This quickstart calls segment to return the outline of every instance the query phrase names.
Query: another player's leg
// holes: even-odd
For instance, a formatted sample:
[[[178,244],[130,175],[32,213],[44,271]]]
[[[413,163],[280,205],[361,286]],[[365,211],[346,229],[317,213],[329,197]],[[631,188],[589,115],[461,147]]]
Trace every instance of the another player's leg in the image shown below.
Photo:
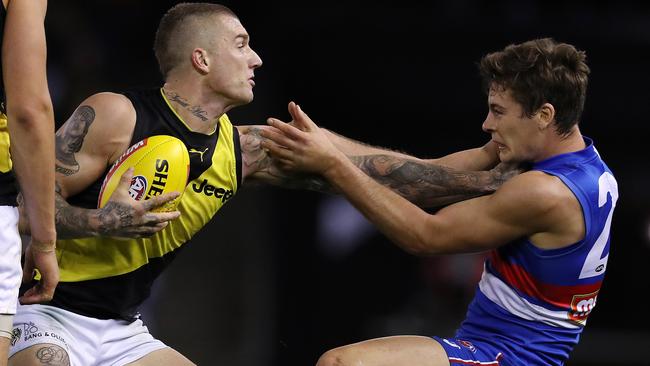
[[[432,338],[420,336],[395,336],[369,340],[333,349],[322,355],[318,361],[317,366],[350,366],[354,365],[375,366],[404,365],[415,366],[448,366],[449,362],[445,351],[441,345]]]
[[[177,351],[168,347],[161,349],[152,352],[140,359],[127,365],[131,366],[197,366]]]
[[[16,353],[9,359],[9,366],[40,366],[45,365],[70,366],[70,360],[68,354],[65,349],[57,345],[43,343],[31,346]]]

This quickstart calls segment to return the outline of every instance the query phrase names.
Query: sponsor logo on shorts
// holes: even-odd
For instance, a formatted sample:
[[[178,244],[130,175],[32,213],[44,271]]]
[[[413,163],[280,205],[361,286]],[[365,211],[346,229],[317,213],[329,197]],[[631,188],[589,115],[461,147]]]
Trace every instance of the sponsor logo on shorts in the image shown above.
[[[24,333],[26,337],[34,333],[38,332],[39,329],[38,328],[33,322],[31,322],[23,324],[24,329]]]
[[[13,328],[11,342],[11,346],[15,346],[16,341],[21,337],[22,332],[20,328],[16,327],[17,328]]]
[[[474,347],[473,344],[467,341],[462,340],[458,340],[458,344],[459,343],[466,348],[468,348],[471,352],[475,353],[476,351],[475,345]]]
[[[61,342],[68,348],[67,343],[64,338],[56,333],[49,331],[42,331],[32,322],[23,324],[23,330],[24,332],[23,337],[23,341],[28,341],[32,339],[40,338],[45,337],[53,338]],[[13,335],[15,336],[16,340],[12,339],[12,346],[20,337],[20,328],[14,328]]]

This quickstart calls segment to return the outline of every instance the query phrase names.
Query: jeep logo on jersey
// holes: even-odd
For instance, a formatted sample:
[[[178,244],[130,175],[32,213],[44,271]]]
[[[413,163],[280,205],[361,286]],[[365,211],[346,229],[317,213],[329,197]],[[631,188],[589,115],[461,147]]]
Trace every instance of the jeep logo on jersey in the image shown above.
[[[213,196],[221,199],[222,203],[224,203],[233,196],[233,190],[227,190],[223,188],[218,188],[212,185],[208,184],[207,178],[200,183],[200,185],[196,183],[192,184],[192,188],[195,192],[204,194],[207,196]]]
[[[143,196],[146,190],[147,186],[147,182],[145,177],[139,175],[133,177],[131,183],[129,190],[129,196],[135,200],[140,200]]]
[[[154,177],[151,183],[150,187],[148,191],[145,199],[150,199],[151,197],[159,195],[163,193],[165,186],[167,182],[169,167],[169,162],[164,159],[157,159],[156,161]]]
[[[577,323],[584,324],[588,316],[595,306],[597,298],[598,291],[589,294],[581,295],[574,295],[571,304],[571,310],[569,314],[569,318]]]

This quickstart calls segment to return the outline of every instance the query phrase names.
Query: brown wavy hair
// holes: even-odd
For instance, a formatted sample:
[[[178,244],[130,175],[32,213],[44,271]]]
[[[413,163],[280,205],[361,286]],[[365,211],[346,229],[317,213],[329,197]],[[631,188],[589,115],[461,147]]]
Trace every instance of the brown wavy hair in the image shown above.
[[[590,70],[586,63],[586,52],[577,50],[572,44],[559,43],[550,38],[532,40],[518,44],[511,44],[501,51],[488,54],[482,58],[479,64],[479,70],[486,93],[492,88],[500,90],[508,90],[516,101],[522,106],[525,114],[529,117],[535,114],[544,103],[551,103],[555,109],[555,119],[557,134],[564,135],[569,133],[572,127],[578,124],[584,108],[588,78]]]

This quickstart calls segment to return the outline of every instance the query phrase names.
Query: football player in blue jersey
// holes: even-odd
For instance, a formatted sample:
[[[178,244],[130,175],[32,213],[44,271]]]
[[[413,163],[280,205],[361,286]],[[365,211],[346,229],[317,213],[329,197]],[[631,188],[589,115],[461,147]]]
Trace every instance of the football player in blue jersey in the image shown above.
[[[488,114],[482,126],[497,147],[499,159],[506,163],[532,163],[532,169],[508,181],[493,194],[456,203],[430,214],[376,182],[355,166],[328,136],[294,103],[289,106],[294,125],[272,118],[267,122],[276,129],[262,132],[269,140],[262,145],[287,169],[321,174],[386,235],[404,250],[417,255],[434,255],[489,251],[481,279],[464,321],[455,334],[446,337],[398,336],[370,340],[330,350],[319,359],[318,366],[387,365],[429,366],[438,365],[563,365],[578,341],[589,314],[594,308],[607,266],[611,220],[618,196],[616,180],[596,150],[592,140],[582,135],[579,127],[585,99],[589,73],[585,53],[568,44],[545,38],[512,45],[483,57],[479,66],[487,94]]]

